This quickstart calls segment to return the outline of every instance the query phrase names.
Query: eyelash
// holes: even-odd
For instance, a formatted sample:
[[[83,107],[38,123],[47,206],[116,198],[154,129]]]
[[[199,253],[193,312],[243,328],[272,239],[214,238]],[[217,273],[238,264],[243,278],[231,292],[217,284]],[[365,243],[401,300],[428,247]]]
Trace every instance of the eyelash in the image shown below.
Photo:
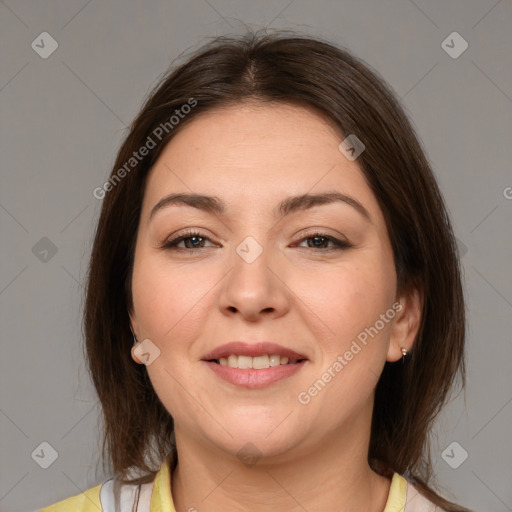
[[[354,246],[348,242],[339,240],[327,234],[319,232],[314,232],[302,238],[300,242],[310,239],[317,238],[323,238],[333,243],[336,247],[326,248],[321,248],[318,250],[313,247],[305,247],[316,252],[326,252],[344,250]],[[197,237],[212,242],[209,238],[204,236],[200,233],[195,231],[189,231],[173,239],[167,241],[162,244],[160,248],[165,249],[179,251],[193,251],[199,249],[204,249],[207,247],[189,248],[177,247],[177,244],[187,239]]]

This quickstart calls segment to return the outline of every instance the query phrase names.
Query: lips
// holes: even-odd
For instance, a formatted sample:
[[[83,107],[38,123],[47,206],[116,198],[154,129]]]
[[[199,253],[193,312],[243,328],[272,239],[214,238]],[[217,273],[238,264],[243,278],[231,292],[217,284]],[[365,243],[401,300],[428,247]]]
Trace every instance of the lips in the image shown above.
[[[202,357],[202,361],[211,361],[218,360],[221,358],[226,358],[232,355],[238,355],[254,357],[265,355],[278,355],[282,357],[286,357],[291,361],[295,361],[308,360],[307,356],[290,349],[274,343],[268,342],[248,343],[240,341],[234,341],[218,347]]]

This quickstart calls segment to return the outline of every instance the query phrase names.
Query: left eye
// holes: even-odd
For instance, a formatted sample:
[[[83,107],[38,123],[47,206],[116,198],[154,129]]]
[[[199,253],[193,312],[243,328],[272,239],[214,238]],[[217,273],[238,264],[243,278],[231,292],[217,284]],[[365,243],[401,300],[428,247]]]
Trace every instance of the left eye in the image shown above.
[[[302,239],[302,242],[305,241],[311,240],[313,244],[312,246],[308,244],[308,248],[315,248],[331,250],[339,250],[349,248],[353,246],[350,243],[343,241],[337,239],[331,236],[324,234],[320,233],[316,233],[308,236]],[[325,243],[331,243],[335,246],[330,248],[323,247]]]
[[[179,236],[164,243],[165,244],[161,247],[166,249],[185,250],[201,249],[206,247],[201,242],[212,241],[200,233],[195,232],[191,232]],[[308,244],[307,248],[311,249],[332,250],[340,250],[354,247],[349,243],[325,234],[319,233],[315,233],[301,239],[301,243],[311,240],[313,245]],[[185,243],[185,247],[178,247],[182,242]],[[324,245],[330,243],[334,246],[328,247]]]

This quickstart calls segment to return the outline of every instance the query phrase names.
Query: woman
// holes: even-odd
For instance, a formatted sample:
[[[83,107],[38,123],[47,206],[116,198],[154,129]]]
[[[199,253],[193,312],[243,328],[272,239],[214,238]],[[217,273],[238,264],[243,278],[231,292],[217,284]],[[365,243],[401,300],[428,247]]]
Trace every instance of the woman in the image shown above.
[[[93,194],[104,201],[90,261],[84,323],[86,356],[106,421],[103,454],[117,477],[43,510],[47,512],[89,510],[213,511],[318,510],[387,512],[467,509],[443,499],[430,484],[429,431],[458,376],[464,386],[464,305],[457,248],[445,205],[426,157],[403,110],[381,78],[349,53],[319,39],[281,34],[249,34],[241,38],[218,37],[161,80],[141,110],[119,152],[109,180]]]

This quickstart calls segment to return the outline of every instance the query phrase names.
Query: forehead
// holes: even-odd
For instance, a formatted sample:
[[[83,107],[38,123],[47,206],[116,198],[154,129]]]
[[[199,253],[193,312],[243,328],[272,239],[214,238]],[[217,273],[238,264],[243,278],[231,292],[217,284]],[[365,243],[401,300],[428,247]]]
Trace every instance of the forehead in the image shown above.
[[[298,159],[305,157],[318,159],[328,149],[335,149],[341,140],[341,135],[329,121],[311,108],[282,104],[256,103],[252,102],[215,109],[198,115],[192,122],[179,131],[163,151],[175,161],[186,162],[192,160],[208,161],[210,167],[218,168],[234,161],[239,167],[254,169],[256,165],[271,162],[276,165],[276,157],[283,159],[283,167],[288,161],[296,164]],[[260,169],[263,173],[266,169],[260,165]]]
[[[163,150],[148,177],[143,208],[145,215],[165,195],[173,192],[198,193],[221,197],[229,205],[235,205],[237,211],[261,206],[270,210],[285,196],[336,190],[356,197],[370,212],[374,218],[379,217],[379,207],[356,161],[350,161],[337,149],[344,137],[331,122],[311,108],[284,104],[258,104],[250,103],[212,110],[199,115],[179,131]]]

